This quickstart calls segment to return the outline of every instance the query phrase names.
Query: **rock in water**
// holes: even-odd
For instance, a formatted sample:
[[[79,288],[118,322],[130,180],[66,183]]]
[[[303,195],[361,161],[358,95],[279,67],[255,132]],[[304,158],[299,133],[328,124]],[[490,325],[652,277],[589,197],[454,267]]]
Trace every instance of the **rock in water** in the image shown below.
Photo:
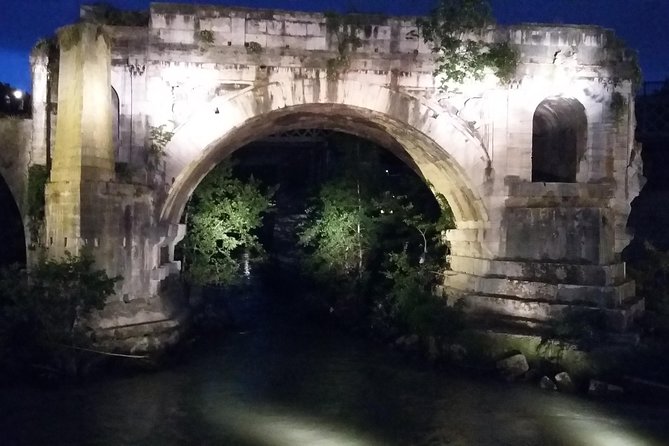
[[[496,363],[497,369],[505,379],[510,380],[516,379],[524,374],[529,370],[529,366],[524,355],[520,354],[517,354],[501,360]]]
[[[544,390],[556,391],[557,390],[557,386],[556,385],[551,378],[547,376],[544,376],[540,379],[539,384],[540,388]]]
[[[573,381],[570,375],[566,372],[559,372],[555,377],[555,381],[559,390],[563,392],[574,392],[575,388]]]
[[[607,397],[623,395],[624,391],[622,387],[615,385],[609,384],[605,382],[593,379],[591,379],[589,385],[588,394],[592,396],[603,396]]]

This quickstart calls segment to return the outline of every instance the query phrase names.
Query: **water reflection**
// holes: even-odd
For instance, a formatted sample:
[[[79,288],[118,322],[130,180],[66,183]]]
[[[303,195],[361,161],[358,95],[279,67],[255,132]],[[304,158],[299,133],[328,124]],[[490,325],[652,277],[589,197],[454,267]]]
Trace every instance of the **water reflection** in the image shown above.
[[[82,386],[50,390],[28,389],[4,389],[0,403],[1,445],[200,445],[279,446],[365,446],[380,445],[423,446],[550,445],[619,446],[651,446],[669,443],[669,427],[665,425],[669,410],[623,404],[609,405],[563,395],[546,393],[529,386],[503,384],[429,370],[420,365],[412,365],[381,347],[334,331],[308,327],[291,319],[294,314],[279,313],[281,317],[258,315],[258,324],[249,332],[209,338],[196,345],[188,361],[164,371],[91,383]]]

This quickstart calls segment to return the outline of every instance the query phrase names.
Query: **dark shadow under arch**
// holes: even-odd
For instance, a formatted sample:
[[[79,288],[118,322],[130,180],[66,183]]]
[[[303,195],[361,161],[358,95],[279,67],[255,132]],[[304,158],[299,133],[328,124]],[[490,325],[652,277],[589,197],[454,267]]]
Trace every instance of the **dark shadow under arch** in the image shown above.
[[[532,182],[556,182],[571,183],[576,182],[579,161],[584,154],[587,143],[587,120],[584,106],[577,99],[557,97],[544,100],[538,106],[533,117],[532,148]]]
[[[16,201],[3,177],[0,174],[0,247],[2,247],[2,255],[0,255],[0,266],[9,265],[15,263],[26,265],[26,245],[24,229],[22,219]]]

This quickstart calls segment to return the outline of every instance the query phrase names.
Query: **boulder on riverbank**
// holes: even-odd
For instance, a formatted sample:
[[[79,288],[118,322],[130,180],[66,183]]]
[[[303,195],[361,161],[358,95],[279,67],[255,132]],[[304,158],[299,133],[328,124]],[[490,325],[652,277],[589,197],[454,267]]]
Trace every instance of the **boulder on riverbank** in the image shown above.
[[[525,374],[529,369],[529,365],[526,358],[523,354],[516,354],[501,360],[497,361],[496,366],[497,369],[506,380],[514,380]]]

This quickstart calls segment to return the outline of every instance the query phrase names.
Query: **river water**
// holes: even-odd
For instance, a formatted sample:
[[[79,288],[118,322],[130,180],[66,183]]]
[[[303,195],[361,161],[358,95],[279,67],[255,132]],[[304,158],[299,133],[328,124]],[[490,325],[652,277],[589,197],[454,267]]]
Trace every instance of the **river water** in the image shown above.
[[[506,384],[453,372],[434,370],[424,364],[409,362],[378,344],[332,329],[329,325],[309,324],[287,304],[275,299],[253,299],[229,305],[243,331],[202,337],[183,360],[163,370],[124,376],[112,376],[79,385],[49,389],[0,387],[0,445],[211,445],[276,446],[469,445],[532,445],[637,446],[669,444],[669,408],[593,401],[582,398],[546,392],[527,384]]]

